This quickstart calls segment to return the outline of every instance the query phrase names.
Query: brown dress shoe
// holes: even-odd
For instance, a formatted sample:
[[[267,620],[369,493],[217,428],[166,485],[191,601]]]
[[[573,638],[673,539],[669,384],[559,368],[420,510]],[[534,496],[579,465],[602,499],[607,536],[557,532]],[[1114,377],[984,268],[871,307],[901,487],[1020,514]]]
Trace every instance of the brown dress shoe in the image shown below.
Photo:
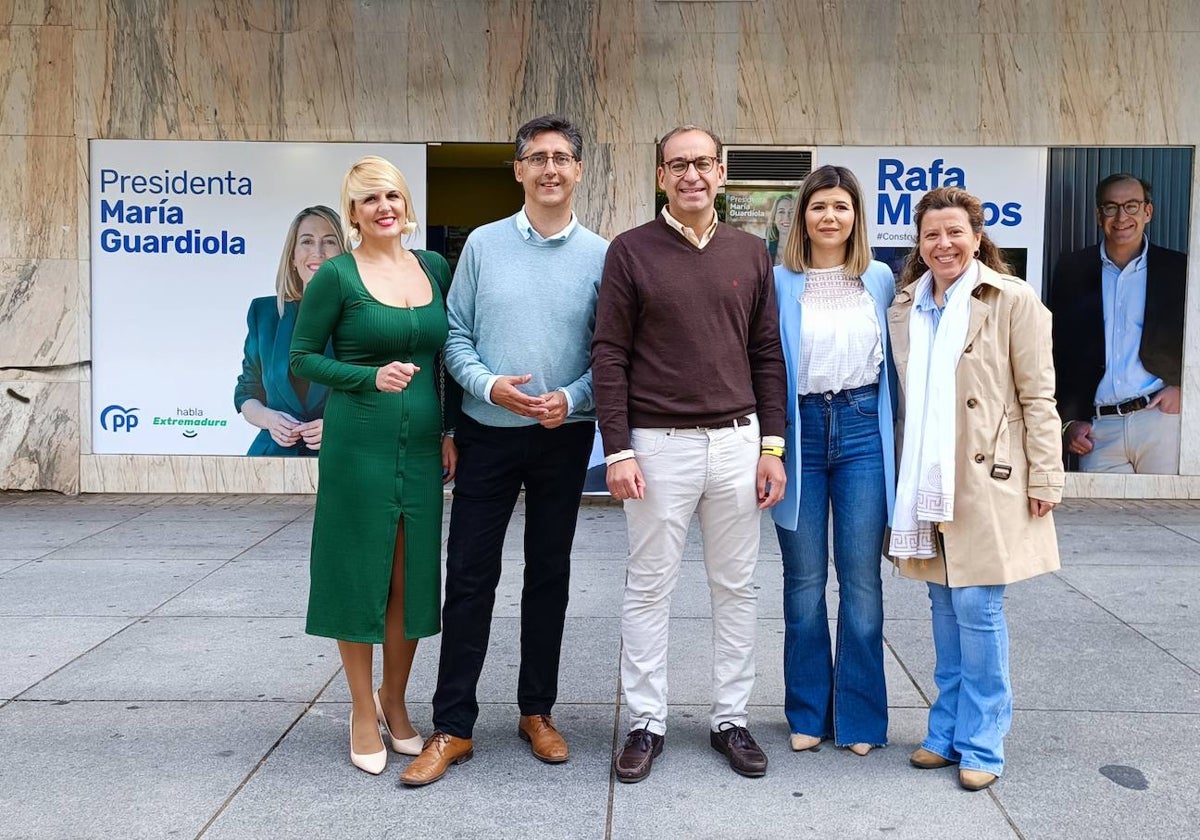
[[[440,779],[452,764],[460,764],[470,759],[473,755],[473,740],[460,738],[436,730],[426,741],[420,755],[413,760],[401,774],[400,780],[404,785],[415,786],[427,785]]]
[[[646,728],[639,728],[629,731],[624,746],[614,759],[613,765],[617,780],[624,783],[632,783],[639,782],[650,774],[654,758],[661,754],[666,736],[653,733]]]
[[[960,768],[959,773],[959,782],[961,787],[969,791],[979,791],[991,786],[997,780],[998,776],[986,771],[964,768]]]
[[[748,777],[760,777],[765,775],[767,767],[767,757],[749,732],[747,728],[730,723],[723,723],[717,732],[710,732],[710,743],[713,748],[726,756],[732,769],[738,774]]]
[[[538,715],[522,715],[519,720],[518,732],[521,739],[530,743],[533,756],[546,763],[559,763],[567,761],[569,757],[568,745],[556,728],[551,716],[543,713]]]
[[[919,769],[937,769],[951,766],[958,763],[922,747],[913,752],[910,756],[909,760],[911,765]]]

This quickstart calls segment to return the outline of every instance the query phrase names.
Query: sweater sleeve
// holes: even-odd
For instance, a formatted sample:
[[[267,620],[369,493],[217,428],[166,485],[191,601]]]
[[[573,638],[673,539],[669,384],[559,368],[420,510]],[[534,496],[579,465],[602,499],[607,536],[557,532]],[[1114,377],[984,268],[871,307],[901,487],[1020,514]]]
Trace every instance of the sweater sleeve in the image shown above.
[[[342,314],[344,298],[339,270],[333,260],[326,262],[320,267],[307,287],[301,300],[290,347],[290,364],[292,372],[298,377],[342,391],[375,391],[376,367],[346,363],[324,355],[325,349]]]
[[[592,344],[592,382],[604,453],[608,455],[630,448],[628,405],[629,385],[628,378],[638,310],[638,294],[628,263],[628,254],[619,236],[609,247],[604,265],[598,299],[595,331]]]
[[[779,331],[779,322],[772,269],[765,250],[761,257],[758,300],[749,325],[747,353],[762,436],[784,436],[786,432],[786,409],[787,381]]]
[[[447,299],[447,313],[449,325],[449,333],[444,352],[447,370],[466,392],[484,402],[488,401],[487,384],[495,374],[484,364],[477,349],[475,323],[479,268],[479,253],[474,241],[469,236],[458,263]]]

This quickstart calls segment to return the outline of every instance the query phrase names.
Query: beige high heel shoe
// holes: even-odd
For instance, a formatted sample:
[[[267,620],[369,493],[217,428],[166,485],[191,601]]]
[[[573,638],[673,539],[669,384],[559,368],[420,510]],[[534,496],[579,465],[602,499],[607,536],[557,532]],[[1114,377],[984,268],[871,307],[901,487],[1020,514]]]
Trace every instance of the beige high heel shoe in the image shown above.
[[[350,723],[350,758],[353,765],[358,768],[373,775],[380,775],[386,767],[387,757],[386,747],[374,753],[362,754],[354,752],[353,717],[351,712]]]
[[[386,734],[392,749],[399,754],[414,756],[420,755],[424,742],[419,733],[407,739],[398,739],[393,736],[385,716],[379,696],[378,689],[373,695],[378,721]]]

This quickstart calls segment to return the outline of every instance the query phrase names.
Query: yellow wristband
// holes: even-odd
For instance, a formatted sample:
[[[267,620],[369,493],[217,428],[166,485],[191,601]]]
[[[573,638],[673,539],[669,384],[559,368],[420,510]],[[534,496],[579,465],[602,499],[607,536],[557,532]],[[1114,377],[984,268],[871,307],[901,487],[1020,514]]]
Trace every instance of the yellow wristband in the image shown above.
[[[761,453],[765,455],[772,455],[783,459],[785,451],[783,447],[775,446],[761,446]]]

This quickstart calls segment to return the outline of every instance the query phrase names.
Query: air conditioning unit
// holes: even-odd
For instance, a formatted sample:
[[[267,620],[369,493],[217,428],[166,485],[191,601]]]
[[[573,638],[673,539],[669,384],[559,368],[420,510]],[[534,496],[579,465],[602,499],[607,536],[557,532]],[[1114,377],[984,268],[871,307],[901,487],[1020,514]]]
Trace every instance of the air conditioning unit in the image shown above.
[[[723,148],[723,160],[725,167],[725,181],[727,187],[737,187],[796,188],[812,170],[815,152],[815,147],[793,146],[766,146],[728,145]]]

